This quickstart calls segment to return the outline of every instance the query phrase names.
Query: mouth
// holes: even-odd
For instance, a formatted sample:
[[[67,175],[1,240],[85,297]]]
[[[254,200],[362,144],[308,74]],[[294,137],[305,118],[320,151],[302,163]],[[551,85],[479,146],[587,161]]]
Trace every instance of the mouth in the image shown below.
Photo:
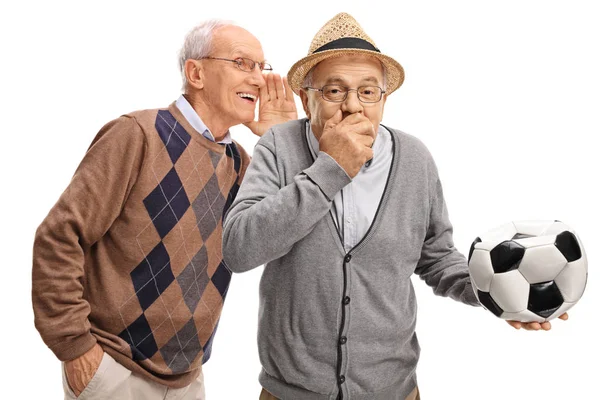
[[[244,92],[239,92],[238,91],[237,96],[249,103],[253,104],[257,101],[257,97],[256,95]]]

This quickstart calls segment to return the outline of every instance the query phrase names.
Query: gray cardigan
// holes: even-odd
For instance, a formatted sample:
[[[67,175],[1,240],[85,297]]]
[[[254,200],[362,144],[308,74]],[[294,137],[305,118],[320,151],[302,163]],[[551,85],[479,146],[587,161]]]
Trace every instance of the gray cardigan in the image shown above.
[[[345,253],[330,212],[333,196],[351,181],[342,168],[324,151],[314,161],[307,145],[304,119],[275,126],[259,140],[242,184],[224,224],[223,249],[225,262],[233,272],[243,272],[266,263],[261,282],[258,338],[260,359],[263,367],[259,380],[264,388],[280,399],[404,399],[416,386],[415,372],[419,354],[419,346],[415,332],[416,316],[416,300],[410,277],[415,272],[437,293],[471,305],[479,304],[471,286],[465,257],[453,246],[452,232],[436,167],[430,153],[417,138],[390,128],[394,144],[394,159],[383,196],[375,218],[365,237],[350,252]]]

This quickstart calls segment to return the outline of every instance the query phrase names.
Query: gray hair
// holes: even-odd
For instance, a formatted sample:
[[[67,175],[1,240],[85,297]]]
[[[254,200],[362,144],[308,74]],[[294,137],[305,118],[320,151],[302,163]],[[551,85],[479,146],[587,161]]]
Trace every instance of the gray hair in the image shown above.
[[[313,82],[312,79],[314,70],[318,64],[317,64],[311,68],[304,78],[302,84],[302,88],[308,87],[312,86]],[[387,71],[385,67],[382,62],[383,76],[383,90],[385,91],[387,87]]]
[[[184,43],[179,54],[179,66],[182,78],[182,89],[185,90],[187,83],[187,79],[185,73],[185,61],[189,59],[201,59],[208,56],[212,50],[212,41],[214,31],[218,28],[226,26],[237,26],[234,22],[226,20],[214,19],[206,21],[195,27],[185,36]]]

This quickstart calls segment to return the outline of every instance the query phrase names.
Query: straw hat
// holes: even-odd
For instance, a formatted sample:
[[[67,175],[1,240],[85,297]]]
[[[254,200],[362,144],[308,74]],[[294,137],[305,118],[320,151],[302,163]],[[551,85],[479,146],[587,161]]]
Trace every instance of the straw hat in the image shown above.
[[[373,41],[363,30],[356,20],[347,13],[339,13],[325,24],[316,34],[311,43],[308,55],[294,64],[289,71],[287,77],[292,90],[298,95],[305,77],[314,66],[325,59],[347,55],[367,55],[375,57],[381,61],[387,73],[387,87],[386,94],[390,94],[400,87],[404,79],[404,71],[401,65],[392,58],[381,53]]]

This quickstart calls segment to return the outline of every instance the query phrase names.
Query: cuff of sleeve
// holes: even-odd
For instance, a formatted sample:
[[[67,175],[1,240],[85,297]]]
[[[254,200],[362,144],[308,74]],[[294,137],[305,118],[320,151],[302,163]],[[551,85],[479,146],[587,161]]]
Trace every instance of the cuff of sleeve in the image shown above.
[[[481,306],[481,304],[474,291],[474,287],[473,287],[471,282],[468,282],[465,289],[465,302],[470,305],[475,306]]]
[[[331,156],[324,152],[319,152],[317,159],[311,166],[303,171],[310,179],[318,185],[327,198],[331,201],[333,198],[341,189],[352,181],[345,171]]]
[[[67,361],[72,360],[84,354],[92,348],[96,344],[97,340],[90,332],[74,339],[61,341],[60,343],[55,346],[51,347],[51,349],[60,361]]]

